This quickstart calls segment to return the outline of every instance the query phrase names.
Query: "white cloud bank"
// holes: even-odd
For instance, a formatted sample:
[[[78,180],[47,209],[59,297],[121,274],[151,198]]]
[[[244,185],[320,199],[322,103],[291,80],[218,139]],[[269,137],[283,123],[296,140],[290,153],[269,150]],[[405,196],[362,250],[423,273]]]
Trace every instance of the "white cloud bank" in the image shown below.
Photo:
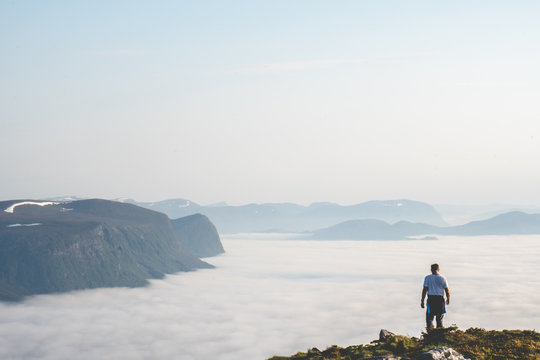
[[[0,359],[210,359],[217,360],[264,359],[276,354],[289,354],[315,346],[322,348],[332,344],[345,345],[366,343],[376,338],[380,329],[418,336],[424,325],[424,316],[419,304],[423,277],[428,273],[430,262],[439,261],[442,271],[448,278],[453,297],[446,319],[446,324],[457,323],[462,329],[473,326],[492,329],[537,327],[540,322],[540,236],[448,238],[437,241],[338,242],[264,239],[253,240],[223,239],[228,254],[209,260],[219,268],[169,276],[163,280],[153,281],[151,287],[134,289],[119,288],[82,291],[65,294],[33,297],[20,304],[0,304]]]

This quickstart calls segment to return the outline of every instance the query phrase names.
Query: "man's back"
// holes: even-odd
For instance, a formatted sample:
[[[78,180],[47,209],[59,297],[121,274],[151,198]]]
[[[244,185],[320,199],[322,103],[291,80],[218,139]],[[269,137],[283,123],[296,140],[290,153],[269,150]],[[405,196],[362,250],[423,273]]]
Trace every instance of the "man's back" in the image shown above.
[[[450,304],[450,292],[446,278],[439,274],[439,264],[431,264],[431,270],[432,274],[425,277],[423,286],[421,303],[421,307],[424,308],[424,300],[427,294],[428,296],[426,315],[426,323],[428,329],[432,328],[433,317],[436,317],[437,323],[437,327],[443,327],[442,321],[445,313],[446,313],[444,296],[446,293],[446,304]]]
[[[448,284],[446,279],[444,276],[437,274],[432,274],[425,277],[424,282],[424,287],[428,288],[427,295],[436,295],[443,296],[445,292],[444,289],[448,288]]]

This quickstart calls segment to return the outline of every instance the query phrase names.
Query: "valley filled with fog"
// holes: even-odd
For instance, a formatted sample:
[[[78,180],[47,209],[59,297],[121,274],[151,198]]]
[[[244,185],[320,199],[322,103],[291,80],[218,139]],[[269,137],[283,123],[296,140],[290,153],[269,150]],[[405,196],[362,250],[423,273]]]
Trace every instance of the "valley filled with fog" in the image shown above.
[[[221,237],[226,254],[206,259],[217,268],[170,275],[162,280],[152,280],[150,286],[142,288],[110,288],[31,297],[20,303],[0,303],[0,359],[57,359],[84,358],[145,359],[154,358],[235,360],[240,359],[264,359],[276,354],[289,354],[315,346],[321,348],[334,344],[342,346],[369,342],[377,337],[381,328],[406,335],[419,336],[424,326],[424,310],[419,307],[423,277],[429,273],[429,264],[438,262],[452,292],[452,300],[445,318],[445,325],[457,324],[460,328],[479,327],[490,329],[535,329],[540,323],[540,235],[461,237],[442,237],[438,240],[384,241],[308,241],[293,235],[242,234]]]

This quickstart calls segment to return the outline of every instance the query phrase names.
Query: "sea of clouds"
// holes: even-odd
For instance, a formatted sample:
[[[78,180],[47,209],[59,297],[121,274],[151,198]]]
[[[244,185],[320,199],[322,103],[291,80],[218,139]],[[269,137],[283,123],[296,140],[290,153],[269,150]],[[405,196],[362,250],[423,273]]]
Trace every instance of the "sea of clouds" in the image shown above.
[[[456,324],[461,328],[478,327],[490,329],[539,329],[540,319],[540,236],[445,237],[435,241],[326,241],[288,240],[258,235],[223,238],[227,254],[207,259],[218,268],[174,275],[152,282],[149,287],[132,289],[122,288],[92,290],[32,297],[19,304],[0,303],[0,359],[182,359],[211,360],[265,359],[276,354],[287,355],[316,346],[322,349],[334,343],[343,346],[368,342],[377,338],[380,328],[407,335],[419,336],[424,326],[424,310],[420,308],[422,281],[433,261],[441,264],[441,273],[447,276],[452,293],[452,300],[445,319],[445,325]]]

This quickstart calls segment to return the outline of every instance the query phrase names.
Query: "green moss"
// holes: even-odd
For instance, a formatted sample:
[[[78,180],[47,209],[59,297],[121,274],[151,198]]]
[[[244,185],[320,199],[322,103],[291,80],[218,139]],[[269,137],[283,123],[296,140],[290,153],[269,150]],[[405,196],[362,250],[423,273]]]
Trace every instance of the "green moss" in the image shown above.
[[[359,360],[371,358],[375,356],[396,355],[406,359],[413,359],[423,352],[432,349],[443,346],[451,347],[467,358],[478,360],[540,360],[540,333],[533,330],[514,330],[492,331],[476,328],[471,328],[465,331],[459,330],[456,326],[446,328],[434,329],[424,333],[420,339],[397,335],[388,337],[381,341],[377,340],[368,345],[358,345],[341,348],[334,345],[323,351],[314,348],[305,352],[300,352],[290,357],[282,356],[274,356],[269,360]]]
[[[492,331],[476,328],[471,328],[465,331],[458,330],[456,327],[441,329],[435,329],[424,335],[424,348],[441,346],[443,345],[452,347],[466,357],[478,360],[505,359],[520,359],[525,360],[540,359],[540,333],[530,330],[514,330]]]

